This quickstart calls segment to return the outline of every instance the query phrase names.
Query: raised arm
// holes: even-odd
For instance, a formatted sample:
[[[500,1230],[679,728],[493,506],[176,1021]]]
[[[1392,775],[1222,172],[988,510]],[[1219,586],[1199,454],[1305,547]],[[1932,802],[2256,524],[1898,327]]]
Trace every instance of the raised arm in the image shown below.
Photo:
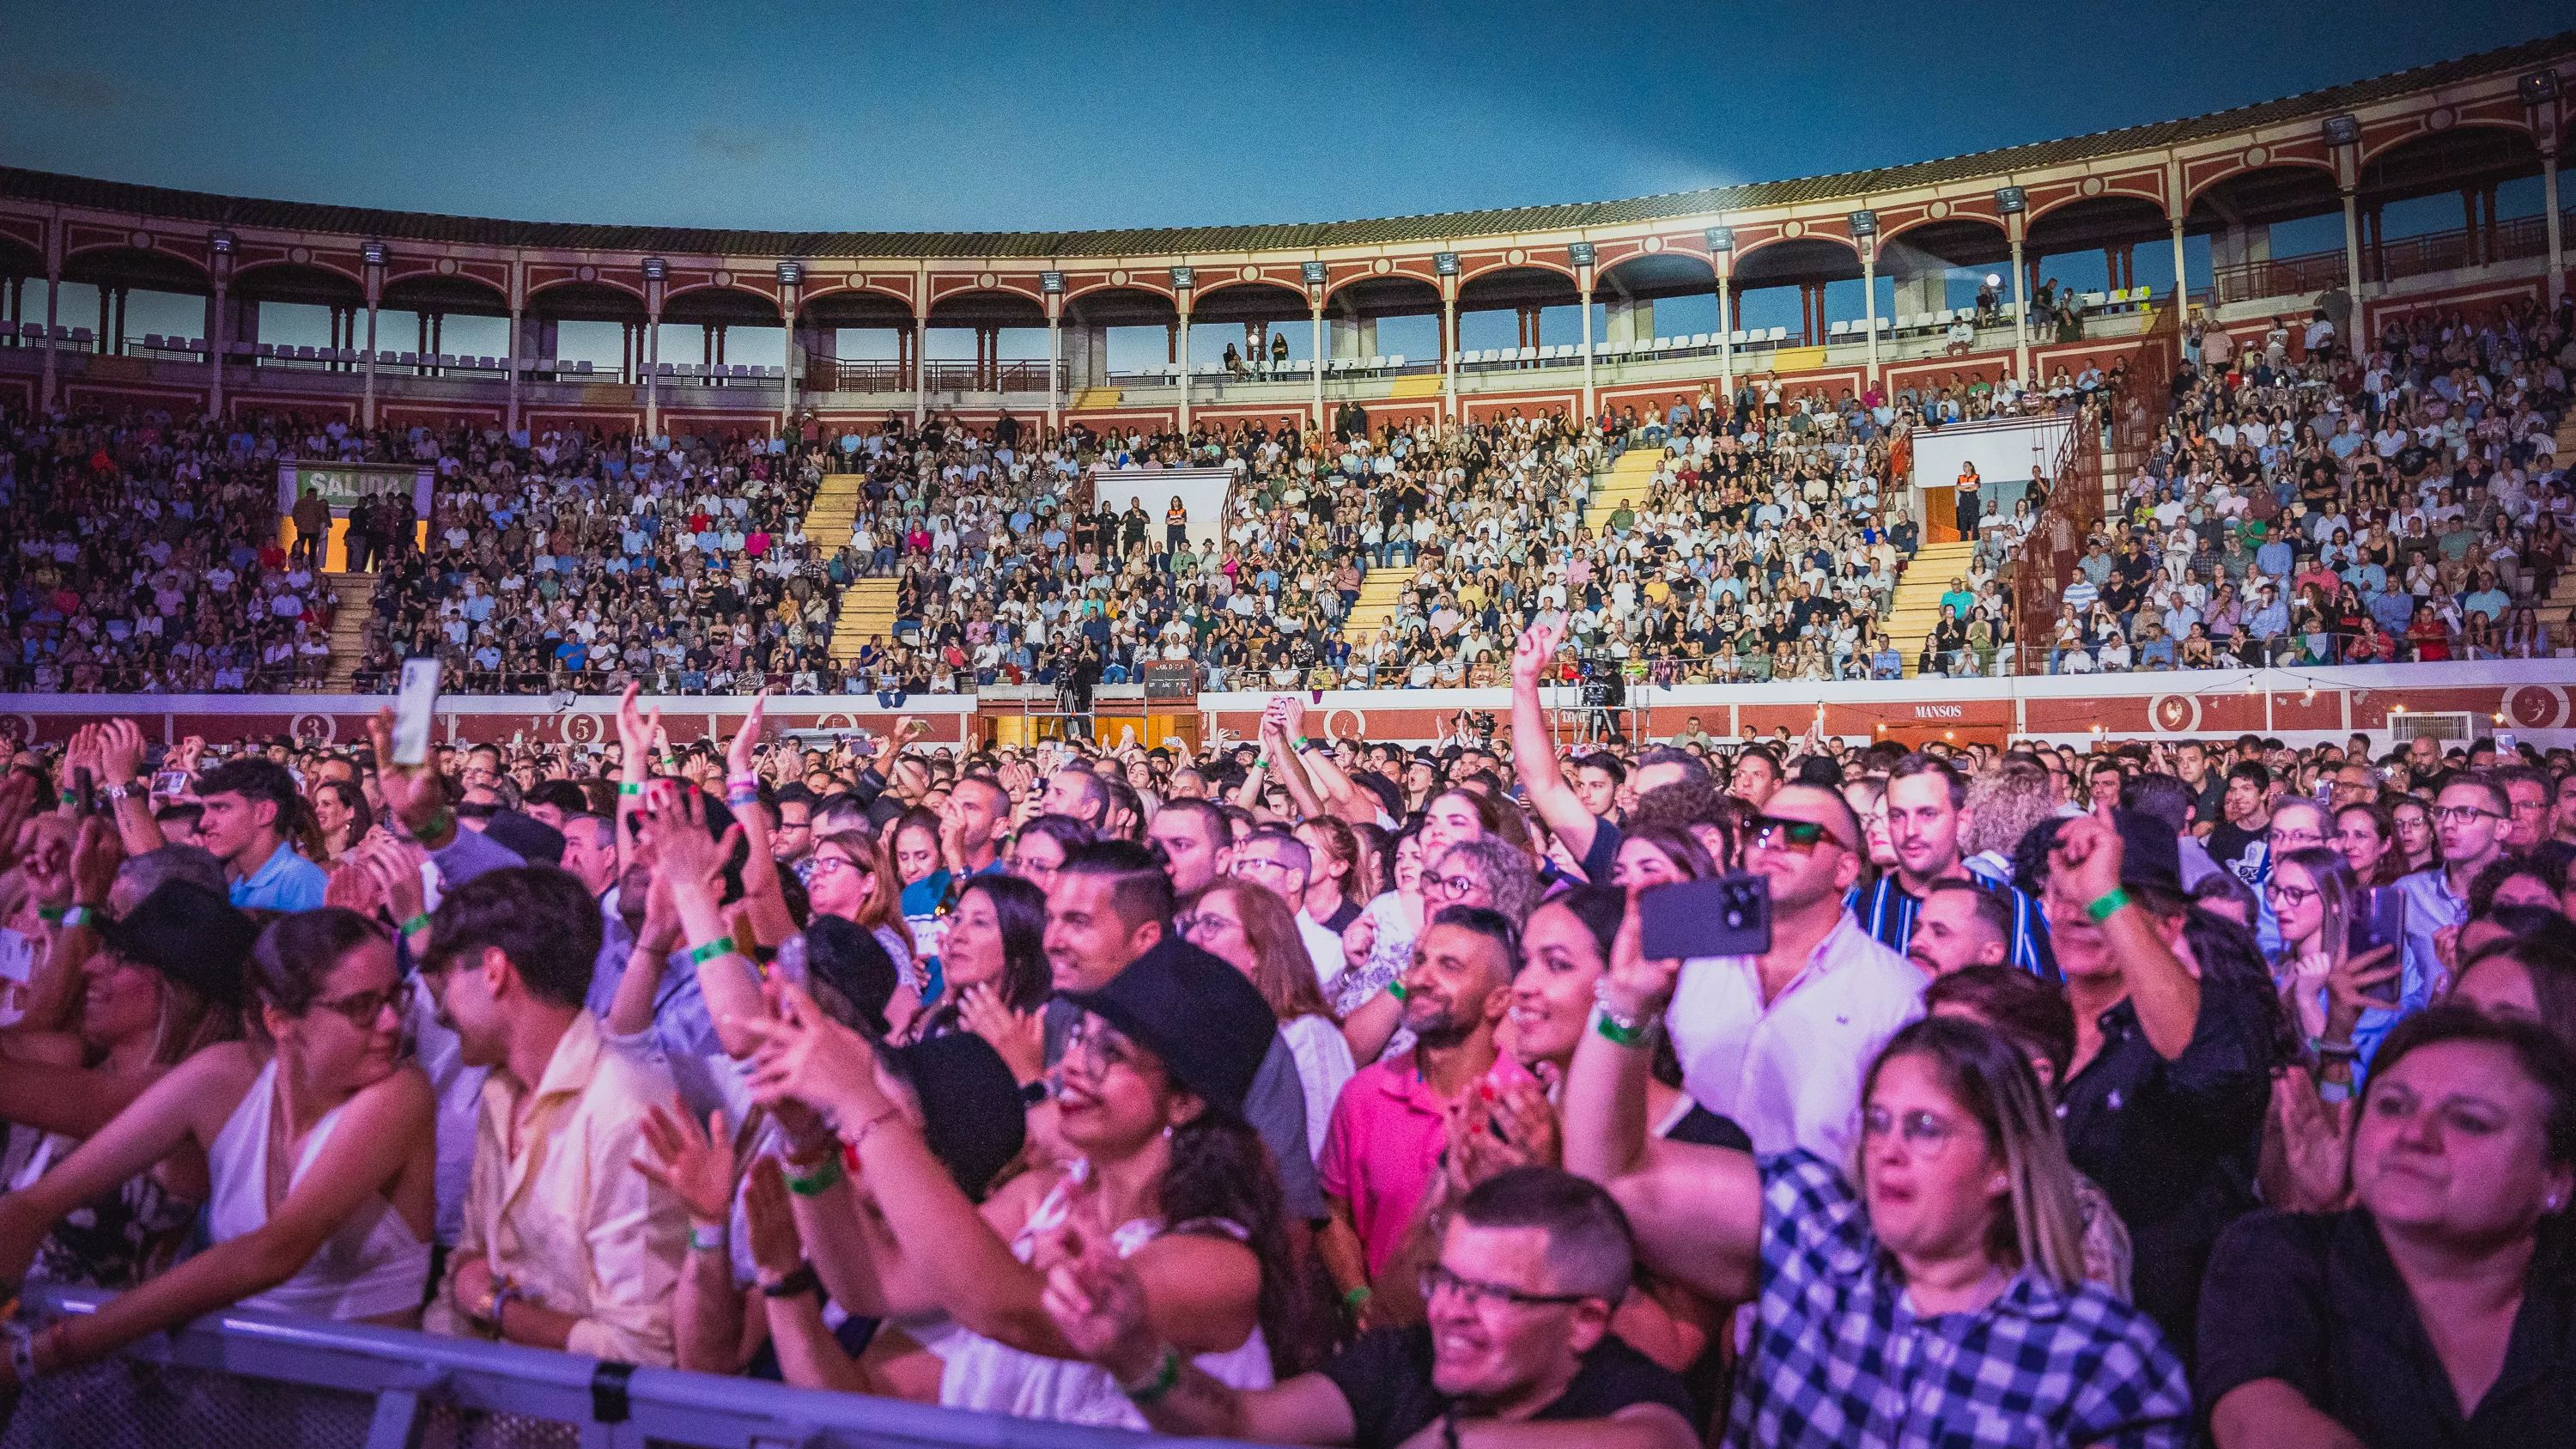
[[[657,886],[667,875],[671,899],[694,958],[700,987],[724,1050],[737,1059],[749,1054],[755,1042],[733,1024],[766,1014],[758,972],[747,948],[733,938],[734,927],[720,905],[723,866],[744,838],[738,822],[719,841],[708,834],[704,799],[695,792],[664,784],[648,797],[646,820],[656,854],[655,875]]]
[[[1539,676],[1555,655],[1562,637],[1562,624],[1540,623],[1522,632],[1512,660],[1511,744],[1513,768],[1534,809],[1578,862],[1590,852],[1600,822],[1582,803],[1562,774],[1539,700]]]
[[[2112,960],[2118,961],[2142,1030],[2151,1046],[2168,1062],[2182,1057],[2194,1036],[2201,1002],[2201,986],[2166,939],[2155,916],[2133,902],[2119,906],[2100,922]],[[2121,890],[2122,843],[2116,831],[2092,816],[2070,818],[2062,828],[2051,854],[2053,888],[2062,888],[2089,906]]]
[[[38,1364],[48,1370],[102,1356],[126,1344],[275,1287],[291,1278],[369,1198],[384,1193],[418,1156],[425,1162],[433,1127],[434,1098],[424,1075],[408,1067],[350,1099],[339,1127],[264,1224],[244,1236],[220,1242],[103,1306],[88,1318],[66,1320],[52,1336],[54,1362]],[[84,1191],[81,1201],[157,1159],[157,1151],[138,1163],[134,1147],[175,1143],[178,1132],[164,1131],[121,1141],[112,1154],[111,1175],[88,1173],[62,1192]],[[190,1089],[194,1078],[176,1072],[144,1099],[151,1103],[160,1088]],[[99,1140],[95,1139],[57,1172],[72,1168]]]
[[[749,850],[742,873],[745,894],[743,909],[762,945],[776,946],[798,930],[781,889],[777,864],[772,852],[768,815],[758,796],[759,775],[751,752],[763,729],[766,691],[757,695],[728,748],[727,800]]]
[[[1594,1024],[1580,1039],[1564,1090],[1563,1135],[1565,1168],[1607,1187],[1629,1215],[1641,1264],[1712,1299],[1737,1303],[1752,1298],[1757,1276],[1762,1205],[1760,1177],[1749,1154],[1673,1143],[1652,1137],[1646,1118],[1646,1086],[1654,1033],[1670,1000],[1680,962],[1647,960],[1641,955],[1638,892],[1634,890],[1601,983]]]
[[[641,805],[644,788],[653,776],[652,748],[661,728],[660,710],[642,711],[637,705],[642,683],[631,682],[621,697],[617,719],[620,748],[620,773],[615,825],[621,879],[634,860],[633,816]]]

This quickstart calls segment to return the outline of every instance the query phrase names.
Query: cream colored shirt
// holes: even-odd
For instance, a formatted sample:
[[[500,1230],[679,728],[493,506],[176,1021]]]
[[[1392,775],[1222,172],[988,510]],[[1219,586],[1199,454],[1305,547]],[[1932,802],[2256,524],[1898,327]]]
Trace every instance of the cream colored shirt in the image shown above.
[[[663,1367],[675,1362],[671,1311],[688,1225],[682,1205],[631,1165],[639,1153],[639,1124],[648,1106],[672,1102],[677,1089],[658,1059],[606,1049],[597,1019],[586,1011],[574,1019],[549,1062],[523,1127],[518,1125],[527,1090],[505,1070],[493,1070],[484,1086],[462,1231],[427,1326],[433,1331],[462,1335],[475,1332],[455,1295],[456,1272],[471,1256],[484,1255],[496,1280],[512,1280],[538,1305],[579,1318],[565,1345],[569,1353]]]

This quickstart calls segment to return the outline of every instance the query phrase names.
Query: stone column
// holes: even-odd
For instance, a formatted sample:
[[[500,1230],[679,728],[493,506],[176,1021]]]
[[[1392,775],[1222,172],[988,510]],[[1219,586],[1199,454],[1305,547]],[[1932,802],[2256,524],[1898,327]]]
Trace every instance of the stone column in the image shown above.
[[[2543,144],[2543,174],[2547,268],[2545,307],[2553,309],[2565,286],[2564,237],[2560,202],[2558,152],[2553,128]]]
[[[1060,293],[1050,293],[1046,298],[1048,329],[1047,426],[1050,432],[1060,431],[1060,375],[1062,368],[1062,297]]]
[[[1865,306],[1864,319],[1866,330],[1866,377],[1873,386],[1880,380],[1879,346],[1876,328],[1877,314],[1875,310],[1875,237],[1864,237],[1861,242]]]
[[[1580,353],[1582,365],[1583,410],[1587,422],[1594,416],[1596,405],[1593,349],[1593,283],[1592,268],[1582,268],[1579,289],[1579,301],[1582,324]]]
[[[45,347],[42,359],[41,406],[49,411],[55,404],[57,386],[57,352],[52,334],[59,323],[59,291],[62,267],[62,227],[58,216],[47,228],[46,247],[46,290]],[[220,279],[217,284],[219,300],[223,283]]]
[[[2170,225],[2175,281],[2173,306],[2178,309],[2183,317],[2188,318],[2188,297],[2189,293],[2183,219],[2178,217],[2172,220]]]
[[[1178,430],[1185,435],[1189,432],[1192,378],[1189,339],[1191,320],[1192,288],[1179,288],[1176,292],[1178,312],[1173,348],[1179,372]]]
[[[376,424],[377,332],[384,268],[382,263],[364,264],[366,305],[365,350],[362,358],[363,384],[362,418],[364,427],[372,429]]]
[[[2013,283],[2015,355],[2015,375],[2025,389],[2030,385],[2030,354],[2028,321],[2027,268],[2025,261],[2024,229],[2020,212],[2009,217],[2010,228],[2011,272]]]
[[[2357,199],[2355,189],[2341,188],[2341,198],[2347,267],[2347,284],[2357,306],[2362,295],[2361,286],[2360,247],[2356,207]]]
[[[1323,294],[1321,288],[1310,288],[1312,411],[1315,427],[1321,432],[1327,425],[1324,396],[1324,375],[1326,356],[1323,337]]]

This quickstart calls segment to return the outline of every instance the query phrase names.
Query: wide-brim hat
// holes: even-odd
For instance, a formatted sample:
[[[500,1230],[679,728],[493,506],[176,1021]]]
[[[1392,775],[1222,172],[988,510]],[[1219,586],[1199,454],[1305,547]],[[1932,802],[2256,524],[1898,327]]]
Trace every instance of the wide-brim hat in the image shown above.
[[[97,928],[105,944],[120,955],[187,986],[209,1001],[239,1007],[246,999],[245,968],[261,928],[222,894],[195,882],[174,879],[163,882],[121,919],[101,923]]]
[[[1062,993],[1077,1008],[1099,1016],[1156,1055],[1174,1080],[1213,1106],[1238,1116],[1279,1026],[1266,1000],[1243,973],[1213,954],[1169,934],[1097,991]]]

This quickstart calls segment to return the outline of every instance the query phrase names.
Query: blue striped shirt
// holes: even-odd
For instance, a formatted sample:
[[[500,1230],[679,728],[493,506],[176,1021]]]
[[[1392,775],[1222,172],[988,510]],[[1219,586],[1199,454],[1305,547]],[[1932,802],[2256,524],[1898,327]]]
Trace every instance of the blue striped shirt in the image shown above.
[[[2007,962],[2054,984],[2063,979],[2053,955],[2046,916],[2040,904],[2011,883],[1969,872],[1960,878],[2009,899],[2012,919]],[[1922,900],[1904,891],[1891,871],[1855,900],[1852,910],[1864,929],[1886,946],[1905,953]]]

